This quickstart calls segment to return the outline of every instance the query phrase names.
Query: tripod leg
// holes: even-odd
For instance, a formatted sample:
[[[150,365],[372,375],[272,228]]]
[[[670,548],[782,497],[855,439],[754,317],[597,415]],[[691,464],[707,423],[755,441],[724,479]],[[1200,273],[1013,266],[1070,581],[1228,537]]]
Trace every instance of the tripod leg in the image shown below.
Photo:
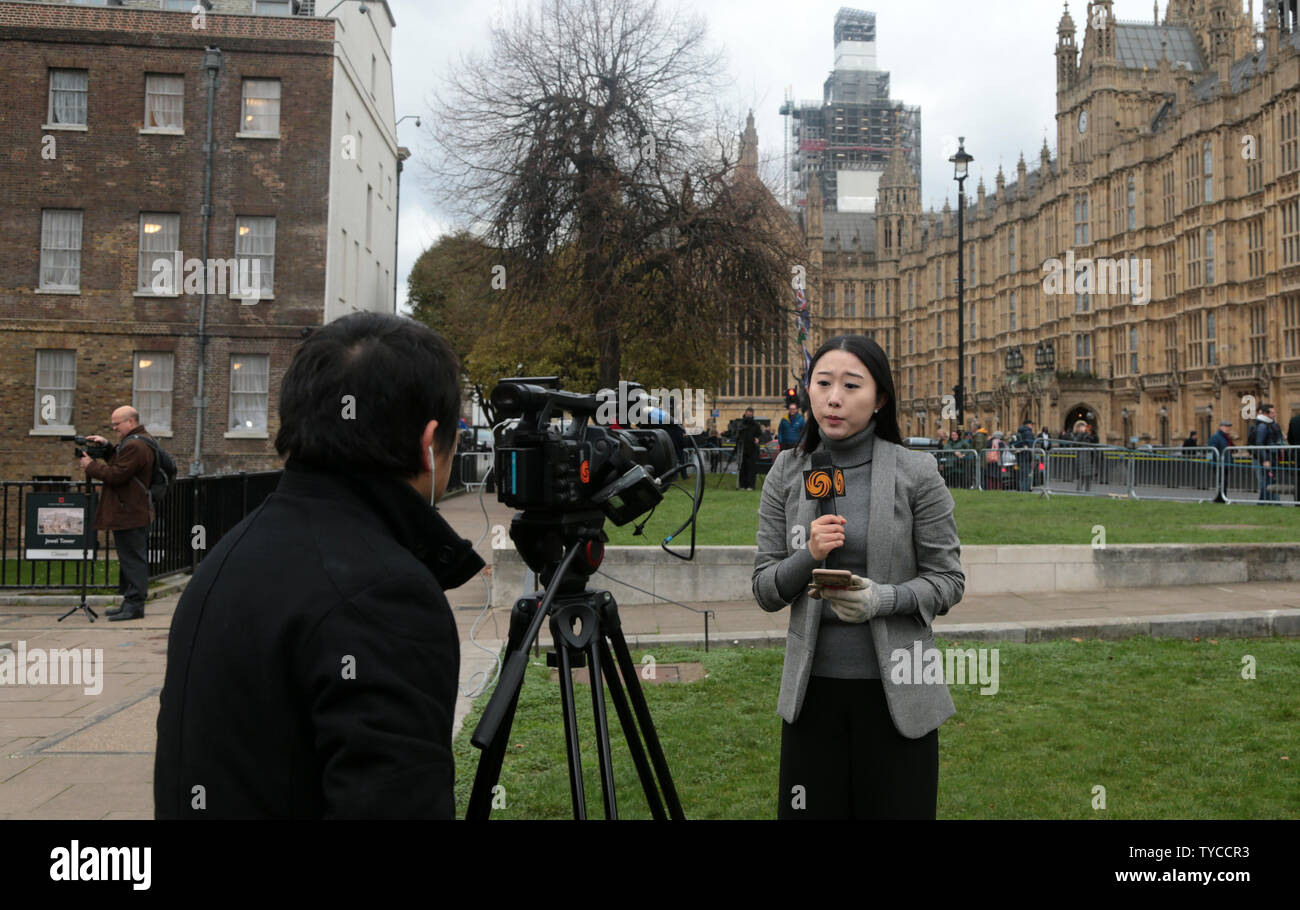
[[[583,820],[587,817],[582,774],[571,666],[569,647],[557,644],[561,641],[553,619],[552,638],[557,643],[556,654],[557,658],[570,781],[571,797],[574,816],[575,820]]]
[[[606,641],[602,638],[600,645],[603,663],[609,667],[608,678],[611,698],[627,741],[628,747],[643,788],[652,816],[656,820],[665,820],[667,816],[635,722],[624,692],[615,663]]]
[[[617,612],[617,605],[611,596],[606,595],[608,599],[602,602],[602,623],[609,639],[625,684],[652,762],[661,785],[671,818],[681,821],[685,818],[655,727],[639,683],[635,665],[630,654]]]
[[[466,820],[486,820],[490,814],[493,795],[492,791],[498,781],[518,702],[520,688],[516,688],[510,698],[501,724],[494,739],[490,741],[484,749],[478,764],[466,814]],[[506,654],[511,654],[524,644],[523,638],[539,603],[533,598],[525,598],[517,601],[512,613]]]
[[[587,646],[587,653],[591,686],[594,724],[598,748],[598,757],[606,819],[617,819],[618,814],[613,772],[607,714],[604,700],[603,669],[605,665],[601,659],[601,652],[605,650],[602,636],[593,635]],[[611,677],[611,687],[616,684],[616,672],[611,662],[609,666]]]

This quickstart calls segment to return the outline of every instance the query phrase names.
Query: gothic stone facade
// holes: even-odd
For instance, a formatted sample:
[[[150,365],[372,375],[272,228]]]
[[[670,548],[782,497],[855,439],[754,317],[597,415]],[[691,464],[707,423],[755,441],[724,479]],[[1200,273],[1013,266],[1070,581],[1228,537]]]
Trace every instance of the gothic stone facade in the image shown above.
[[[1300,49],[1293,0],[1268,0],[1261,48],[1240,3],[1170,0],[1163,22],[1116,22],[1110,0],[1089,2],[1081,50],[1068,8],[1057,31],[1057,157],[1045,145],[1032,171],[1021,157],[1012,183],[999,170],[993,194],[979,186],[965,213],[965,413],[967,425],[1011,431],[1027,418],[1059,435],[1081,416],[1093,422],[1102,442],[1176,444],[1193,428],[1204,443],[1220,419],[1230,419],[1240,441],[1251,401],[1277,403],[1283,422],[1300,409],[1300,135],[1297,131]],[[939,436],[956,423],[945,418],[945,397],[957,386],[956,213],[922,213],[914,175],[896,159],[885,174],[875,215],[851,224],[811,203],[801,220],[814,273],[814,343],[841,331],[871,334],[889,353],[900,400],[903,434]],[[1099,286],[1100,270],[1081,270],[1064,292],[1046,280],[1045,262],[1136,259],[1150,267],[1149,302],[1129,286]],[[1057,356],[1053,372],[1035,370],[1035,351],[1050,340]],[[1007,352],[1018,347],[1025,364],[1014,376],[1006,368]]]

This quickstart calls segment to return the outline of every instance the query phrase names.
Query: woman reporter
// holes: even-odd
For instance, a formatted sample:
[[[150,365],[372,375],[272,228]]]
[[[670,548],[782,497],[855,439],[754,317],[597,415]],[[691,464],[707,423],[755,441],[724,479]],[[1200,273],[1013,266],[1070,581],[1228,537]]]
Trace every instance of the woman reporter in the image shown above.
[[[894,385],[885,353],[875,342],[861,335],[840,335],[825,342],[810,362],[810,412],[800,444],[779,454],[762,489],[753,592],[761,608],[772,613],[790,604],[791,612],[778,710],[783,718],[778,816],[782,818],[935,818],[937,805],[938,726],[956,711],[945,683],[915,671],[914,646],[926,653],[935,647],[930,623],[960,600],[965,588],[952,500],[931,454],[904,449],[898,427]],[[811,468],[813,452],[828,452],[844,478],[844,492],[837,497],[837,515],[818,516],[818,503],[804,495],[804,472]],[[848,569],[854,575],[848,588],[823,588],[811,582],[814,568]]]

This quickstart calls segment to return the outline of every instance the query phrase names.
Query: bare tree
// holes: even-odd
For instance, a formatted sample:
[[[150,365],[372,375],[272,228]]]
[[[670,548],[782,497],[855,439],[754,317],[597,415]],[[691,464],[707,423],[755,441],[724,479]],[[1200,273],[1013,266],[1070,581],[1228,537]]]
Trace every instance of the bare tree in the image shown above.
[[[724,92],[721,56],[708,48],[703,22],[662,12],[656,3],[642,0],[545,0],[492,32],[492,48],[485,58],[465,60],[450,76],[431,120],[440,157],[432,166],[440,194],[512,264],[508,280],[511,300],[555,321],[577,318],[594,327],[601,385],[613,387],[621,376],[623,340],[654,333],[679,345],[671,370],[691,369],[691,378],[718,377],[729,353],[734,329],[744,321],[772,324],[791,313],[791,269],[803,256],[789,219],[751,170],[738,168],[737,125],[724,123],[715,113],[715,98]]]

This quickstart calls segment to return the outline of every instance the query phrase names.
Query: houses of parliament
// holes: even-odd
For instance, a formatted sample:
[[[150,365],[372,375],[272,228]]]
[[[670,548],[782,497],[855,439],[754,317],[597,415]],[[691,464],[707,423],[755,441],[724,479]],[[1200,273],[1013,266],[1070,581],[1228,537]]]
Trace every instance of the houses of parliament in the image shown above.
[[[1056,155],[1045,143],[1030,167],[1022,154],[1013,174],[998,173],[993,187],[967,188],[965,216],[965,423],[1010,431],[1028,419],[1060,436],[1080,417],[1093,423],[1102,443],[1176,445],[1193,429],[1206,441],[1221,418],[1231,420],[1240,441],[1253,403],[1273,402],[1283,420],[1300,410],[1300,32],[1296,0],[1264,0],[1262,35],[1254,29],[1254,0],[1170,0],[1146,22],[1117,21],[1110,0],[1092,0],[1083,12],[1082,38],[1066,4],[1056,32]],[[798,204],[789,207],[807,247],[813,332],[807,348],[845,331],[871,335],[890,355],[904,436],[938,436],[957,426],[950,407],[957,382],[957,212],[922,212],[918,174],[919,116],[898,104],[910,127],[882,137],[890,143],[874,165],[874,207],[855,206],[827,195],[824,173],[835,159],[802,157]],[[724,420],[751,404],[775,417],[783,410],[781,395],[804,365],[797,345],[784,343],[790,364],[761,363],[741,339],[729,383],[717,401]],[[1150,287],[1109,285],[1085,264],[1107,259],[1140,264]],[[1046,281],[1049,261],[1073,262],[1080,275],[1063,290]],[[826,123],[836,123],[837,103],[828,86]],[[753,149],[752,124],[744,140]]]

